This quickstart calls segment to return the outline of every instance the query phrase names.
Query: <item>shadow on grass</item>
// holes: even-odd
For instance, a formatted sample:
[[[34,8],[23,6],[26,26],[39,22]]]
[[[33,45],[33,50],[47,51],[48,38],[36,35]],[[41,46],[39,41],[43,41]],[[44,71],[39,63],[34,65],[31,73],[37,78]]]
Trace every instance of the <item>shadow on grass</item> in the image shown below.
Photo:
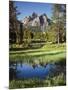
[[[36,52],[45,52],[45,50],[36,50],[38,51],[34,50],[36,51],[27,51],[23,52],[25,51],[17,52],[10,52],[10,54],[23,54]],[[29,50],[30,50],[30,49],[29,48]]]
[[[38,49],[44,46],[45,45],[42,45],[34,47],[30,45],[26,48],[22,47],[24,48],[11,48],[8,50],[13,51],[18,51],[27,50],[34,49]]]

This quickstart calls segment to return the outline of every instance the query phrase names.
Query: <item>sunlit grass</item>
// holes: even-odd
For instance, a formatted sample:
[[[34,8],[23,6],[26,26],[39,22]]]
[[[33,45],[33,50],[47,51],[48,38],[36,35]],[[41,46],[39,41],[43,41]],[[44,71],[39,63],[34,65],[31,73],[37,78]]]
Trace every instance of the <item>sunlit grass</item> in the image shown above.
[[[40,52],[38,51],[42,52],[46,51],[44,52],[49,51],[51,51],[56,50],[54,51],[61,50],[65,50],[66,48],[66,44],[65,43],[61,44],[57,45],[59,44],[47,44],[47,42],[44,46],[38,49],[33,49],[29,48],[31,49],[25,49],[27,50],[22,49],[18,51],[17,50],[13,51],[15,50],[11,51],[10,50],[10,54],[17,53],[26,53],[30,52],[28,53],[33,52]]]
[[[46,54],[38,55],[30,56],[32,55],[27,56],[29,55],[23,56],[22,54],[20,55],[10,55],[10,61],[14,61],[15,60],[16,61],[29,62],[29,63],[37,60],[38,61],[40,62],[41,61],[45,63],[48,62],[59,60],[65,58],[66,56],[65,52],[62,52],[58,53],[54,53]]]
[[[29,62],[29,63],[34,61],[35,60],[39,61],[48,62],[54,61],[62,59],[66,57],[66,48],[65,50],[66,46],[65,48],[65,43],[61,44],[58,44],[60,45],[54,44],[47,44],[41,48],[37,49],[31,49],[27,50],[29,49],[25,50],[15,51],[10,51],[9,56],[9,60],[12,61],[20,61],[20,60],[24,62]]]

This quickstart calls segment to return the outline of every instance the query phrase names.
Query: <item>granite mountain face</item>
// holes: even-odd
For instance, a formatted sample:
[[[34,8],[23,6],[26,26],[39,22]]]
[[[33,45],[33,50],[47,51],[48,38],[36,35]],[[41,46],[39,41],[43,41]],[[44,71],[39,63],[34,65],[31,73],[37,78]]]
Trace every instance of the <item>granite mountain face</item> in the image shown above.
[[[46,14],[38,15],[35,13],[33,13],[32,16],[25,17],[22,21],[23,25],[23,26],[27,28],[28,27],[39,27],[42,32],[44,32],[44,28],[45,30],[46,28],[50,23],[52,21],[48,18]]]

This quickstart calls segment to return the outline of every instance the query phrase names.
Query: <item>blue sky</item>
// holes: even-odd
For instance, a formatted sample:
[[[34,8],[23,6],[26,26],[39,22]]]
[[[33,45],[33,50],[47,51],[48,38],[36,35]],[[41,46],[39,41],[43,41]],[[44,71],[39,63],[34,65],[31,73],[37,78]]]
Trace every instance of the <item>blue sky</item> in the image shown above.
[[[21,13],[18,17],[18,20],[23,20],[23,18],[30,15],[31,16],[33,12],[35,12],[39,15],[44,14],[42,13],[46,13],[49,18],[51,18],[52,12],[52,8],[53,4],[43,3],[39,3],[31,2],[27,2],[15,1],[15,5],[17,6],[17,10]]]

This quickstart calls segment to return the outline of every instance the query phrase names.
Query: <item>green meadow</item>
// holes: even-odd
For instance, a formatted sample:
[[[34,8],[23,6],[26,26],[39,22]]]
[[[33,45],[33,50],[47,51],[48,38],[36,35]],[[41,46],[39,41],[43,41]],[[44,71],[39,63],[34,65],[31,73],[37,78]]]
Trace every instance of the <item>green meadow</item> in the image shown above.
[[[10,51],[9,54],[10,52],[9,56],[9,60],[12,61],[20,61],[29,63],[33,63],[34,61],[39,62],[43,62],[44,63],[53,61],[54,62],[58,61],[58,60],[66,58],[66,47],[65,43],[61,44],[57,45],[59,44],[46,44],[42,47],[38,49],[32,49],[22,50],[22,49],[19,51]]]

